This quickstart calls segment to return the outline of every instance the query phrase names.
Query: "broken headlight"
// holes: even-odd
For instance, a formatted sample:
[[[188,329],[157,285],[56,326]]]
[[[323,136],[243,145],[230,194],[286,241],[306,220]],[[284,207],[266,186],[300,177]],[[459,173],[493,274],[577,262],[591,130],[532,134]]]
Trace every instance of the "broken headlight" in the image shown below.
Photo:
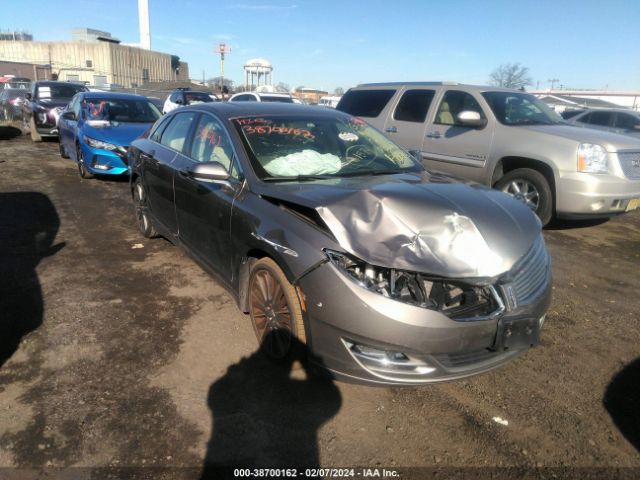
[[[340,252],[324,250],[330,261],[339,271],[364,288],[388,298],[412,305],[438,311],[453,319],[460,320],[467,320],[485,318],[501,312],[504,307],[494,288],[490,286],[477,286],[454,280],[430,277],[426,274],[370,265],[352,256]]]

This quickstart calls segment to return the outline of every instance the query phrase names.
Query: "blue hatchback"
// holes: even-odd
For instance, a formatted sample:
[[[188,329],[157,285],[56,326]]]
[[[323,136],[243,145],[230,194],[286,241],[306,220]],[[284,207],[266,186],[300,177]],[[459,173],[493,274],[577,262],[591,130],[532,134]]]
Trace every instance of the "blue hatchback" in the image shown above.
[[[77,162],[79,175],[83,178],[88,178],[94,174],[117,175],[128,173],[127,150],[130,143],[144,133],[161,115],[160,110],[144,96],[105,92],[81,92],[74,96],[60,116],[58,124],[60,153],[63,158],[71,158]]]

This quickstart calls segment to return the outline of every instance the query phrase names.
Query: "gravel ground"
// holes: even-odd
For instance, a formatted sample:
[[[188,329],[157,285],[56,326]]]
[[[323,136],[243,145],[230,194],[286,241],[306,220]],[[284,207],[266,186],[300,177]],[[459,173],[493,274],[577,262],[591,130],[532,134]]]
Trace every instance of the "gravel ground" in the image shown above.
[[[416,388],[376,388],[308,378],[303,370],[291,372],[268,365],[255,353],[256,345],[249,319],[237,310],[230,296],[179,249],[162,239],[146,240],[137,233],[127,180],[96,179],[80,181],[73,162],[59,158],[57,141],[33,144],[27,136],[0,139],[0,438],[0,478],[199,478],[204,462],[223,464],[231,461],[263,467],[311,466],[356,468],[355,477],[392,470],[404,478],[596,478],[640,478],[640,297],[638,286],[640,259],[640,210],[608,221],[558,224],[544,232],[553,259],[554,295],[540,345],[504,368],[467,380]]]

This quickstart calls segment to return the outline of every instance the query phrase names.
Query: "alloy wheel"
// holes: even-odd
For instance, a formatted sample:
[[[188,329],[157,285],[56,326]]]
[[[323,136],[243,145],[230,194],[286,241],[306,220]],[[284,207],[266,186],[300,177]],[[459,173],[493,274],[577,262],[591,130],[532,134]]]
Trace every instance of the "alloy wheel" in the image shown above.
[[[533,212],[537,211],[540,200],[540,194],[534,185],[526,180],[521,179],[517,179],[510,182],[503,187],[502,191],[525,203]]]
[[[139,227],[142,232],[146,232],[149,226],[149,221],[147,217],[146,210],[146,200],[143,187],[141,183],[137,182],[134,189],[135,200],[135,204],[136,216]]]
[[[250,293],[250,310],[254,328],[262,349],[271,357],[277,359],[285,358],[291,347],[292,327],[291,312],[286,300],[285,293],[279,281],[267,269],[258,269],[251,278]]]

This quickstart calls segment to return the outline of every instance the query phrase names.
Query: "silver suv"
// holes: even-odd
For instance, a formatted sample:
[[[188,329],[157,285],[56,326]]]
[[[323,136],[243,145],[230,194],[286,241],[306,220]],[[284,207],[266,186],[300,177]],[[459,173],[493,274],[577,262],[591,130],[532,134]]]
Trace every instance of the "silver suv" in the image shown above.
[[[382,131],[391,139],[409,150],[419,151],[423,162],[430,169],[442,171],[494,187],[512,195],[526,203],[539,217],[544,225],[555,215],[561,218],[582,218],[607,217],[640,207],[640,141],[631,137],[571,126],[535,96],[516,90],[438,82],[364,84],[349,90],[338,104],[337,109],[363,118]]]

